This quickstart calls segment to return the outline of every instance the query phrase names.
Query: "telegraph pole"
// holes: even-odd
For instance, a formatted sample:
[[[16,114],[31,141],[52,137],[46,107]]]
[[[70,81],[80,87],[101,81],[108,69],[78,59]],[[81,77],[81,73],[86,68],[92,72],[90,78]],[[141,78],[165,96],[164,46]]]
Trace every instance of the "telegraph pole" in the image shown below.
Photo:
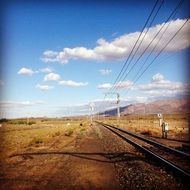
[[[120,96],[118,92],[117,95],[117,124],[119,127],[120,115],[120,107],[119,105],[120,101]]]
[[[119,127],[120,115],[120,106],[119,105],[120,101],[120,97],[119,93],[115,93],[117,92],[113,93],[115,92],[111,93],[106,93],[106,95],[109,94],[113,94],[117,95],[117,102],[116,100],[117,108],[117,124]]]
[[[94,104],[92,103],[88,104],[90,105],[90,112],[91,110],[90,119],[90,124],[92,127],[93,123],[93,116]]]

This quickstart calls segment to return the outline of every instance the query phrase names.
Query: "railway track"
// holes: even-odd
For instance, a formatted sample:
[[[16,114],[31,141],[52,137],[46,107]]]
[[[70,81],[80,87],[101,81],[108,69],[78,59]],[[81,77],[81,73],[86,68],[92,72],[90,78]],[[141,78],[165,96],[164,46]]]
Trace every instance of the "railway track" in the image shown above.
[[[190,164],[189,162],[190,154],[168,147],[162,144],[144,137],[123,129],[104,123],[96,121],[96,123],[106,128],[116,135],[132,145],[140,151],[146,155],[150,157],[166,167],[167,169],[172,171],[176,176],[182,178],[180,179],[186,182],[190,179],[190,172],[189,174],[190,168]]]

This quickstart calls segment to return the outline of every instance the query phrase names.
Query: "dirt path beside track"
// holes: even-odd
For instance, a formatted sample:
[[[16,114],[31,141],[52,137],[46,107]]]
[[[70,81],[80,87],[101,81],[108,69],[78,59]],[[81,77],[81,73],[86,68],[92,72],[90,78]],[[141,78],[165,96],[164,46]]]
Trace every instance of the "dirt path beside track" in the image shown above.
[[[22,189],[49,190],[55,189],[57,190],[62,189],[66,190],[79,189],[121,189],[117,177],[113,162],[104,154],[104,150],[100,140],[96,131],[92,128],[88,127],[88,134],[81,138],[71,137],[71,143],[64,147],[64,143],[59,143],[64,140],[64,136],[57,137],[57,140],[52,142],[53,145],[49,150],[44,144],[41,150],[39,146],[38,151],[26,151],[31,153],[31,154],[19,156],[9,157],[2,161],[2,168],[0,178],[0,190],[18,190]],[[38,152],[39,154],[35,155],[31,152]],[[48,146],[50,144],[48,141]]]

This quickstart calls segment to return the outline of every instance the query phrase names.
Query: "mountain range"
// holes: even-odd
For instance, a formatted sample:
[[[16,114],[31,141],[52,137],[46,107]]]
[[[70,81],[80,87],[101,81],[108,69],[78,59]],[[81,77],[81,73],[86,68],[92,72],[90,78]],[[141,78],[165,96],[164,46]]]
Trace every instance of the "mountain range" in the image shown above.
[[[158,100],[153,102],[147,103],[140,103],[132,104],[122,107],[120,107],[120,111],[121,115],[138,114],[155,114],[159,113],[166,114],[188,113],[190,113],[190,100],[182,99],[172,99],[168,100]],[[114,109],[108,110],[104,111],[106,112],[99,113],[102,115],[104,114],[108,116],[112,116],[117,114],[117,110],[115,107]]]

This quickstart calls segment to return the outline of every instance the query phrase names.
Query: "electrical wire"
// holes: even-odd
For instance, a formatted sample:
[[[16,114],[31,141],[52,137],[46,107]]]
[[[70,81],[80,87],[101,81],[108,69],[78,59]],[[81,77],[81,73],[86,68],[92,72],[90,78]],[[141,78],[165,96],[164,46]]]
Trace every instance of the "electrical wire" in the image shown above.
[[[130,88],[132,88],[136,83],[143,75],[152,65],[155,61],[161,54],[164,50],[170,43],[177,35],[182,29],[189,20],[189,18],[187,19],[186,20],[183,24],[177,31],[173,36],[165,45],[159,52],[155,58],[148,64],[150,65],[147,65],[147,66],[134,82],[131,86]],[[130,90],[128,89],[129,90],[125,92],[127,92]],[[126,96],[126,93],[125,94]]]
[[[168,25],[163,32],[159,39],[158,39],[156,44],[151,52],[148,57],[146,61],[144,62],[146,62],[155,49],[158,44],[160,40],[163,36],[171,23],[170,21],[168,24],[168,22],[171,18],[171,17],[176,15],[177,11],[180,7],[182,4],[184,0],[181,0],[176,7],[169,16],[166,20],[165,22],[156,34],[148,45],[141,54],[131,68],[124,77],[121,82],[125,80],[129,74],[137,64],[138,62],[142,57],[148,49],[152,43],[153,43],[157,36],[158,36],[165,26],[165,25],[169,24]],[[117,89],[118,88],[115,88],[115,92]]]

